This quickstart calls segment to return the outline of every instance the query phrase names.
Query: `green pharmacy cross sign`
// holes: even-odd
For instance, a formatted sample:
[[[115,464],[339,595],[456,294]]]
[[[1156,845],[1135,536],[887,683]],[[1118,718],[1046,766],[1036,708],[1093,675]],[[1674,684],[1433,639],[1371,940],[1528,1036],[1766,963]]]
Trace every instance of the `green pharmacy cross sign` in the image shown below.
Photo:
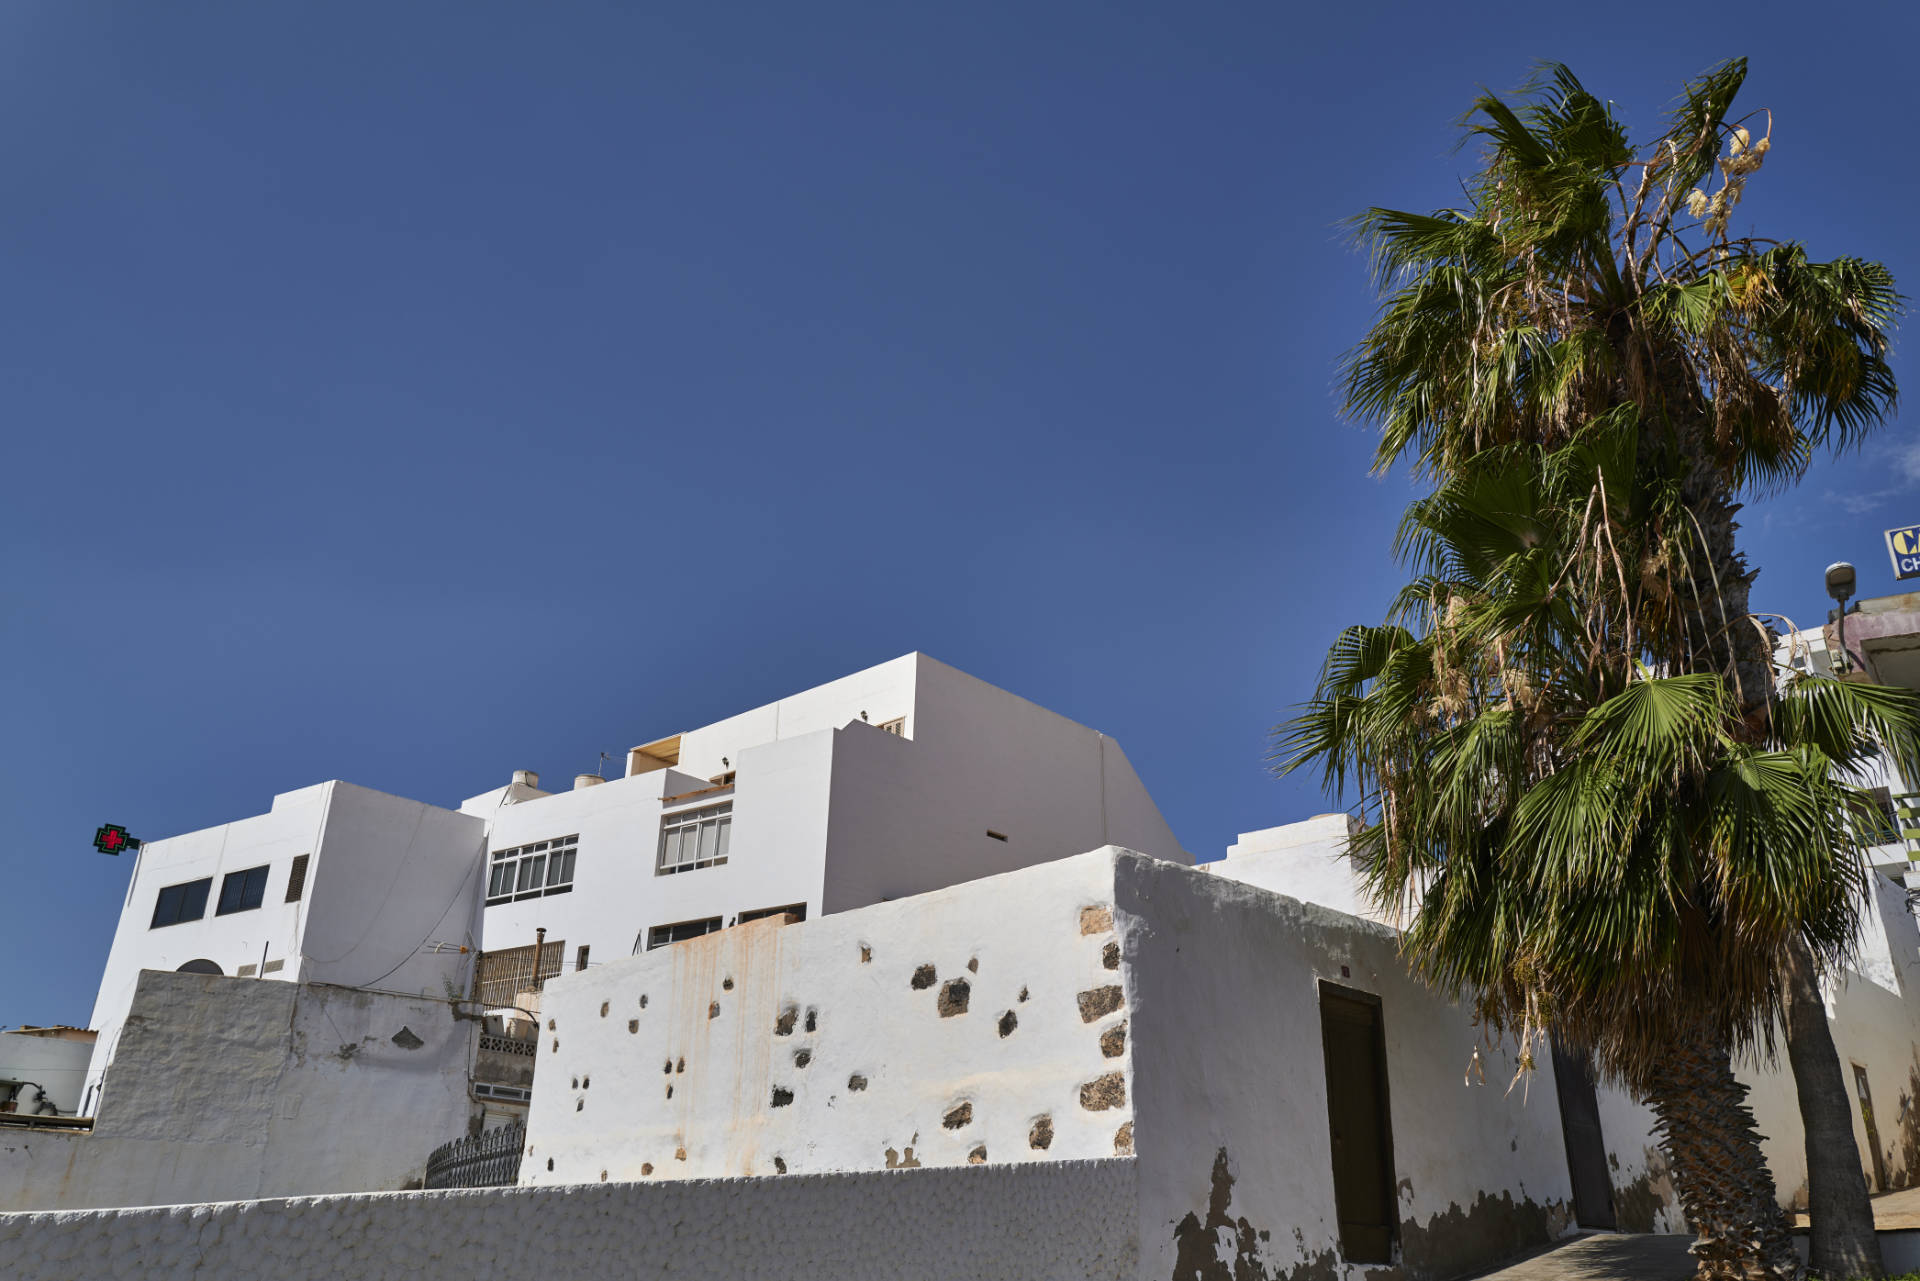
[[[1885,536],[1889,553],[1892,560],[1896,580],[1920,578],[1920,525],[1886,531]]]
[[[93,840],[94,848],[101,853],[117,855],[124,850],[137,850],[141,848],[142,842],[130,835],[125,828],[117,825],[104,825],[96,831]]]

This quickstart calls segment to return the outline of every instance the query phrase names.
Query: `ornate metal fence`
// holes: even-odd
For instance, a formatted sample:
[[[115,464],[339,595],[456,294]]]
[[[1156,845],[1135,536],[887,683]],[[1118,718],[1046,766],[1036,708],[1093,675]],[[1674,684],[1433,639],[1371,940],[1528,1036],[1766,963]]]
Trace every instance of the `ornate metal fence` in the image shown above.
[[[435,1150],[428,1159],[424,1187],[432,1189],[508,1186],[516,1182],[526,1135],[525,1124],[514,1124],[448,1143]]]

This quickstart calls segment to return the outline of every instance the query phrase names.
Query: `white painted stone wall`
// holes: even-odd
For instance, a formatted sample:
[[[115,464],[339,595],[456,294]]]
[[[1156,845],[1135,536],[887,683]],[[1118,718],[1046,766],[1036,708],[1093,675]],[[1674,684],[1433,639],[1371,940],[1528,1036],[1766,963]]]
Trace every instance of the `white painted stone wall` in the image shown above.
[[[218,1277],[225,1281],[398,1281],[420,1277],[527,1277],[545,1281],[604,1281],[612,1277],[700,1278],[704,1281],[879,1281],[1132,1281],[1136,1263],[1131,1221],[1134,1169],[1128,1160],[1107,1160],[1031,1166],[570,1187],[403,1193],[57,1214],[0,1214],[0,1256],[10,1281],[69,1281],[77,1277]]]
[[[167,1204],[332,1191],[395,1189],[419,1182],[432,1149],[465,1133],[470,1110],[466,1076],[476,1022],[455,1020],[446,1002],[320,986],[150,971],[142,975],[104,1102],[91,1133],[0,1130],[0,1210]]]
[[[1487,1044],[1467,1011],[1439,999],[1406,972],[1390,929],[1218,876],[1124,853],[1116,859],[1114,900],[1128,976],[1143,1276],[1168,1277],[1196,1255],[1277,1277],[1300,1267],[1364,1274],[1340,1260],[1319,1007],[1321,981],[1379,996],[1382,1004],[1404,1276],[1433,1279],[1464,1274],[1561,1235],[1570,1228],[1570,1182],[1550,1061],[1509,1092],[1516,1063],[1502,1048]],[[1210,1223],[1213,1200],[1225,1193],[1225,1220]]]
[[[1127,1068],[1121,1044],[1101,1036],[1124,1024],[1118,963],[1110,921],[1113,853],[1107,850],[798,925],[757,922],[553,980],[544,994],[542,1036],[521,1182],[529,1185],[628,1180],[1015,1163],[1110,1156],[1131,1113],[1123,1099],[1096,1111],[1081,1104],[1082,1087]],[[1083,1019],[1081,994],[1111,995],[1107,1011]],[[1047,1117],[1047,1147],[1033,1147],[1035,1124]],[[964,985],[964,1012],[951,1012]]]

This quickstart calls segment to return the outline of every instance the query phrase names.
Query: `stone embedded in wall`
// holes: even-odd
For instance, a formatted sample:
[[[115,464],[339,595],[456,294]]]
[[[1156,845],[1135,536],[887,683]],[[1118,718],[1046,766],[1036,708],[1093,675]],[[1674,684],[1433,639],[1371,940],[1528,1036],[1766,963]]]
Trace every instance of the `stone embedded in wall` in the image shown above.
[[[720,1011],[720,1007],[719,1002],[715,1001],[710,1003],[708,1013],[709,1020],[718,1018]]]
[[[1017,1016],[1013,1010],[1007,1010],[998,1021],[998,1031],[1001,1038],[1006,1038],[1017,1028],[1018,1022]]]
[[[604,1018],[609,1014],[610,1008],[610,1003],[603,1001],[600,1007],[600,1016]]]
[[[1118,970],[1121,957],[1120,944],[1116,941],[1109,941],[1102,949],[1102,961],[1103,967],[1109,970]]]
[[[970,985],[967,980],[955,978],[943,985],[938,999],[937,1008],[940,1017],[945,1018],[967,1013],[970,997]]]
[[[1116,1132],[1114,1142],[1114,1151],[1116,1155],[1132,1155],[1134,1150],[1133,1135],[1133,1121],[1129,1120],[1121,1125]]]
[[[1077,993],[1077,1000],[1082,1023],[1090,1023],[1119,1009],[1123,1002],[1123,991],[1119,985],[1108,985]]]
[[[684,1074],[686,1070],[686,1061],[683,1055],[675,1061],[675,1074]]]
[[[870,963],[872,959],[872,950],[870,945],[863,944],[859,946],[860,960],[861,963]]]
[[[773,1159],[773,1163],[776,1173],[784,1175],[788,1172],[786,1163],[783,1158],[776,1155]]]
[[[951,1130],[962,1128],[971,1123],[973,1118],[972,1102],[961,1102],[943,1115],[942,1122],[943,1128]]]
[[[971,972],[978,973],[979,963],[977,957],[973,957],[968,960],[966,968]]]
[[[1020,990],[1017,997],[1017,1002],[1024,1003],[1029,1000],[1029,991],[1027,987],[1023,985]]]
[[[848,1079],[848,1091],[858,1092],[866,1090],[868,1086],[868,1078],[864,1075],[855,1072]]]
[[[793,1102],[794,1097],[793,1090],[776,1086],[772,1088],[771,1106],[776,1108],[788,1106]]]
[[[775,1036],[787,1036],[792,1034],[799,1016],[799,1008],[794,1005],[787,1005],[776,1019],[775,1028]]]
[[[914,1149],[910,1146],[905,1148],[903,1154],[890,1147],[885,1149],[886,1168],[890,1170],[921,1168],[921,1163],[914,1155]]]
[[[923,990],[932,986],[937,981],[937,973],[935,967],[931,964],[922,964],[916,968],[910,979],[910,987],[914,990]]]
[[[643,1162],[641,1166],[641,1173],[643,1176],[650,1176],[653,1172],[653,1165],[649,1162]]]
[[[637,1018],[628,1020],[628,1029],[630,1034],[637,1034],[639,1025],[639,1021]]]
[[[1053,1125],[1050,1115],[1042,1115],[1035,1119],[1030,1129],[1029,1136],[1030,1147],[1036,1150],[1045,1150],[1050,1148],[1053,1138]]]
[[[1118,1058],[1124,1053],[1127,1028],[1127,1022],[1122,1020],[1101,1034],[1100,1045],[1103,1056],[1109,1058]]]
[[[404,1026],[390,1038],[392,1043],[402,1049],[411,1051],[419,1049],[425,1045],[425,1041],[411,1031],[410,1027]]]
[[[817,1007],[808,1007],[804,1022],[804,1030],[809,1033],[817,1032],[818,1012]]]
[[[734,987],[734,981],[730,975],[723,979],[722,988],[726,991],[731,991]]]
[[[984,1164],[987,1160],[987,1149],[985,1144],[979,1144],[970,1151],[967,1157],[967,1163],[971,1165],[976,1164]]]
[[[1082,935],[1091,935],[1110,931],[1113,927],[1111,907],[1102,905],[1082,907],[1079,917],[1079,930]]]
[[[1096,1111],[1106,1110],[1126,1105],[1126,1091],[1124,1074],[1111,1071],[1083,1085],[1080,1091],[1080,1105],[1087,1110]]]
[[[811,1060],[811,1053],[809,1049],[802,1048],[793,1053],[793,1062],[796,1068],[803,1069],[808,1066]]]
[[[648,1004],[648,996],[644,993],[640,995],[638,1002],[640,1008],[645,1009]]]

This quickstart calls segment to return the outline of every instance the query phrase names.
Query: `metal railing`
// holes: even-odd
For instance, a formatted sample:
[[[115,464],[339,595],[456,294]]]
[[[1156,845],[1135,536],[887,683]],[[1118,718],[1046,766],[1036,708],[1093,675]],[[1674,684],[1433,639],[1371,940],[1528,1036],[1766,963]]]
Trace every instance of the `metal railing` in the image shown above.
[[[442,1145],[432,1153],[427,1162],[425,1185],[427,1189],[470,1188],[509,1186],[516,1183],[526,1136],[525,1124],[516,1123]]]

